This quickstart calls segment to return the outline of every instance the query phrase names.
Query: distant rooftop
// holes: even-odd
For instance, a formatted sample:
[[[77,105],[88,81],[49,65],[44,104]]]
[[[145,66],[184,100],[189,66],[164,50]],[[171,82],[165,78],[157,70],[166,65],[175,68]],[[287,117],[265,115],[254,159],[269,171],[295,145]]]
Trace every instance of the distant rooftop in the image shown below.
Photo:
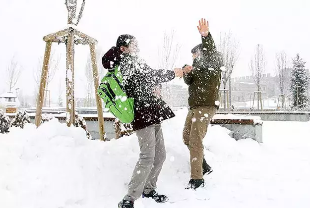
[[[15,93],[11,92],[7,92],[2,94],[1,93],[0,98],[16,98],[17,97]]]

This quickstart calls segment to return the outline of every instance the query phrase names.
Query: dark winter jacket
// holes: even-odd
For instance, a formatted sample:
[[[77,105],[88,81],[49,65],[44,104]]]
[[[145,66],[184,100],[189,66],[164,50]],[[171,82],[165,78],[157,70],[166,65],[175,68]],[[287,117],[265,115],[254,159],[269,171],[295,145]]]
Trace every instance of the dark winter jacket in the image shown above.
[[[201,50],[201,56],[193,60],[193,70],[189,73],[184,76],[184,80],[187,85],[189,85],[189,97],[188,101],[191,109],[194,108],[204,106],[214,106],[218,107],[218,103],[219,95],[219,89],[221,81],[221,72],[222,60],[220,55],[217,51],[212,37],[210,32],[207,37],[202,37],[202,44],[195,47],[197,49]]]
[[[128,97],[134,98],[134,111],[135,117],[132,126],[134,130],[139,130],[154,124],[160,124],[164,120],[171,118],[175,116],[171,109],[167,105],[163,100],[157,97],[154,93],[154,87],[159,84],[174,79],[175,75],[173,71],[155,70],[151,68],[146,64],[141,61],[135,56],[121,54],[120,68],[123,78],[123,86],[126,93]],[[104,62],[110,62],[108,57],[102,59],[103,65],[108,65]]]

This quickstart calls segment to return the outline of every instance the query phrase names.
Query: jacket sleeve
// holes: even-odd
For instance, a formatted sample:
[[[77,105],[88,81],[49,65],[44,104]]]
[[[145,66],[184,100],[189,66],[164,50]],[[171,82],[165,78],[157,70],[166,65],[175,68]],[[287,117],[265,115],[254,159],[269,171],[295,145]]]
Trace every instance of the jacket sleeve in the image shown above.
[[[202,36],[202,40],[203,54],[206,58],[211,58],[212,55],[216,53],[216,48],[215,43],[212,37],[211,33],[210,33],[206,36]]]
[[[174,71],[170,70],[165,70],[161,69],[157,70],[153,69],[150,67],[146,65],[145,68],[144,72],[143,70],[143,74],[147,79],[144,81],[149,82],[150,82],[156,85],[173,80],[175,78],[175,74]]]
[[[193,77],[192,72],[187,73],[187,74],[183,72],[183,78],[184,82],[188,85],[192,84],[192,81]],[[182,71],[187,65],[186,63],[182,68]]]
[[[193,81],[192,72],[189,73],[184,75],[183,77],[185,84],[189,85],[192,84]]]
[[[183,78],[185,83],[188,85],[192,84],[193,80],[192,82],[193,79],[192,74],[192,72],[188,72],[190,73],[184,74]]]

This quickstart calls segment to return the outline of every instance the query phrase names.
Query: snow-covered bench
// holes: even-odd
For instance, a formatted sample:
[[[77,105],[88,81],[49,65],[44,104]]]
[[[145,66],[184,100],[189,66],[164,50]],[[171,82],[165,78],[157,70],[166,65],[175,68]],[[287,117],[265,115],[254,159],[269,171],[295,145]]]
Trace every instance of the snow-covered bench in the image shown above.
[[[211,124],[215,125],[219,125],[228,129],[231,131],[231,136],[237,140],[241,139],[250,138],[254,139],[255,140],[260,143],[264,142],[263,141],[262,134],[262,128],[263,122],[259,116],[249,116],[239,115],[225,114],[227,115],[220,114],[216,114],[213,118],[211,122]]]

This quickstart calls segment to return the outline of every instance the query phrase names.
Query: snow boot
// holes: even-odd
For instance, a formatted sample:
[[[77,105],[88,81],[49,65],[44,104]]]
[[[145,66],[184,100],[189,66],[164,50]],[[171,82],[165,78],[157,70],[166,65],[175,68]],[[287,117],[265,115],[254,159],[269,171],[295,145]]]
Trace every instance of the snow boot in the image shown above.
[[[119,201],[118,208],[134,208],[134,202],[133,201],[125,200],[122,200],[120,203]]]
[[[202,166],[203,170],[203,175],[207,174],[208,175],[213,172],[212,168],[208,165],[205,159],[206,158],[203,158],[203,162]]]
[[[204,186],[204,179],[190,179],[188,186],[186,189],[192,189],[196,190],[198,188],[202,186],[203,188]]]
[[[168,197],[165,195],[160,195],[154,190],[153,190],[147,194],[143,192],[142,197],[150,198],[154,199],[157,203],[164,203],[168,201]]]

